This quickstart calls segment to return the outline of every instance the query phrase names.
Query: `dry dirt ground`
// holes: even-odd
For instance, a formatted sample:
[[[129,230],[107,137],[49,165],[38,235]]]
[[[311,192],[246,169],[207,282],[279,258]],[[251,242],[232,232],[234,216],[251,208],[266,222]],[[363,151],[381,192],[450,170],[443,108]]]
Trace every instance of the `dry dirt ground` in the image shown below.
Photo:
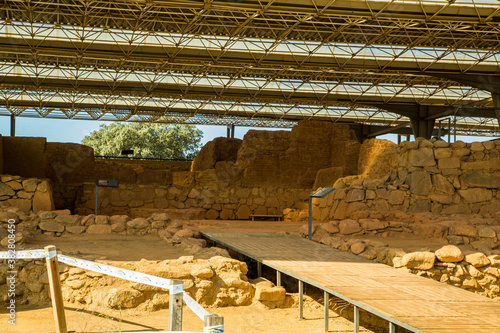
[[[186,249],[181,245],[173,245],[155,236],[95,235],[84,235],[53,237],[40,235],[26,247],[31,249],[42,248],[51,243],[64,253],[87,258],[91,257],[122,261],[137,261],[143,258],[153,260],[174,259],[186,254]],[[302,332],[323,332],[323,308],[321,303],[306,298],[304,311],[305,319],[299,321],[297,307],[281,309],[269,309],[259,303],[255,303],[249,306],[217,308],[207,309],[212,313],[224,316],[226,332]],[[149,331],[168,330],[168,310],[146,312],[133,309],[119,311],[101,308],[95,309],[91,306],[79,307],[72,303],[65,303],[68,329],[75,332],[104,332]],[[0,308],[0,332],[55,332],[51,306],[41,307],[26,305],[17,307],[17,326],[8,325],[5,309]],[[218,232],[267,233],[285,233],[297,234],[303,222],[270,222],[198,221],[189,222],[202,230]],[[427,247],[433,249],[443,245],[440,241],[425,239],[383,239],[387,244],[413,250]],[[330,310],[330,332],[353,332],[353,323]],[[183,325],[184,330],[202,331],[202,322],[185,306]],[[363,328],[362,332],[373,332]]]

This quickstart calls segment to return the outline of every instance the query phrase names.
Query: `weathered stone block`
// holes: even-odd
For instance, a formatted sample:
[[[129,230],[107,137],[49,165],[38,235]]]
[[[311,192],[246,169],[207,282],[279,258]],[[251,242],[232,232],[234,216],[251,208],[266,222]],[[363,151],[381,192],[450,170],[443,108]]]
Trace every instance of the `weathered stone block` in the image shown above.
[[[108,234],[112,232],[111,226],[109,225],[99,225],[96,224],[92,225],[87,228],[87,233],[90,234]]]
[[[39,224],[38,226],[41,230],[53,232],[63,232],[65,228],[64,226],[52,220],[42,220]]]
[[[128,222],[127,223],[127,227],[134,229],[143,229],[149,227],[149,222],[144,218],[136,218]]]
[[[23,187],[26,192],[35,192],[36,189],[38,184],[38,180],[34,178],[30,178],[23,181],[22,184]]]
[[[220,218],[223,220],[233,219],[234,215],[234,213],[232,209],[230,209],[224,208],[220,213]]]
[[[451,235],[455,235],[471,237],[477,237],[478,235],[476,228],[474,226],[463,224],[462,224],[451,227],[449,232]]]
[[[470,150],[474,152],[480,151],[484,151],[485,147],[484,146],[481,142],[472,142],[471,145]]]
[[[0,196],[13,196],[15,195],[15,191],[9,186],[3,183],[0,183]]]
[[[434,150],[434,155],[436,159],[448,158],[452,156],[452,152],[451,148],[438,148]]]
[[[351,189],[347,194],[345,201],[347,202],[351,202],[360,201],[364,200],[365,196],[365,191],[361,189]]]
[[[414,252],[406,254],[402,257],[401,264],[407,268],[425,270],[429,270],[433,268],[436,257],[435,257],[434,253],[430,252]]]
[[[236,212],[236,218],[240,220],[248,220],[250,215],[253,213],[247,205],[241,205]]]
[[[478,252],[466,252],[465,255],[465,261],[474,266],[475,267],[481,267],[486,266],[490,264],[490,260],[489,260],[484,253]]]
[[[460,249],[457,246],[453,245],[446,245],[434,252],[437,258],[437,259],[443,262],[450,262],[448,263],[458,262],[462,261],[464,259],[464,255]]]
[[[362,231],[362,229],[358,221],[354,220],[344,220],[340,221],[339,226],[340,233],[346,235],[356,233]]]
[[[75,225],[80,224],[81,218],[80,216],[76,215],[68,215],[62,214],[64,215],[59,215],[55,218],[55,222],[62,223],[60,224],[67,225]]]
[[[413,213],[419,213],[426,212],[430,212],[431,208],[431,205],[429,200],[421,200],[414,203],[410,206],[410,211]]]
[[[492,199],[492,194],[491,190],[489,190],[482,188],[468,188],[470,189],[462,190],[458,190],[458,192],[462,198],[464,198],[467,202],[474,203],[489,201]]]
[[[142,292],[133,289],[119,288],[115,288],[110,290],[109,291],[107,300],[107,304],[112,308],[118,309],[125,308],[133,308],[143,302],[144,296]]]
[[[406,192],[402,190],[393,190],[395,191],[390,191],[389,195],[388,200],[391,205],[399,205],[403,203],[405,198]]]
[[[406,182],[409,186],[412,193],[417,195],[421,195],[425,196],[428,195],[432,187],[432,183],[430,175],[426,171],[422,170],[417,170],[409,175]]]
[[[255,294],[255,298],[260,301],[282,301],[284,300],[286,296],[286,292],[285,288],[281,287],[275,287],[277,286],[272,287],[264,286],[257,284]]]
[[[434,187],[435,190],[441,192],[451,195],[455,192],[455,189],[453,185],[449,182],[447,178],[443,176],[438,174],[434,174],[433,176],[432,174],[432,179]]]
[[[437,192],[433,192],[429,194],[429,198],[431,201],[438,202],[442,204],[452,204],[453,200],[451,195]]]
[[[432,148],[422,148],[420,149],[410,150],[408,154],[408,161],[409,167],[419,167],[432,166],[436,165],[436,163],[434,157],[434,153]]]
[[[456,169],[460,168],[460,159],[457,157],[451,157],[449,158],[443,158],[438,160],[438,165],[439,169]]]
[[[500,189],[500,174],[485,173],[475,172],[467,172],[460,177],[462,185],[470,187],[476,187],[493,188]]]
[[[49,183],[46,181],[42,181],[38,186],[37,190],[33,197],[32,208],[34,213],[38,213],[40,211],[51,211],[55,209],[52,194]]]
[[[16,207],[25,212],[28,213],[30,212],[32,204],[31,200],[27,199],[10,199],[6,201],[11,205],[11,206]]]

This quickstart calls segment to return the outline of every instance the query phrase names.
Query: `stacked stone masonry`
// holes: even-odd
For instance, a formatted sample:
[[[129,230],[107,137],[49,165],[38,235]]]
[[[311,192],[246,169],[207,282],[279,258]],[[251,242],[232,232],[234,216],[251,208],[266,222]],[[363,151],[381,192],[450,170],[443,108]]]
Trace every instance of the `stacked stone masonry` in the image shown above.
[[[447,217],[428,213],[408,214],[398,211],[383,213],[361,211],[353,214],[353,218],[314,225],[313,230],[313,240],[343,251],[348,252],[422,276],[469,290],[488,297],[500,300],[500,214],[487,218],[476,216],[455,216]],[[407,252],[400,248],[394,248],[387,245],[383,239],[410,239],[415,236],[443,240],[448,244],[434,251],[429,249]],[[301,229],[302,236],[307,237],[309,227],[305,224]]]
[[[102,257],[86,255],[80,258],[170,279],[182,279],[186,291],[202,305],[215,307],[249,305],[254,299],[268,306],[286,306],[286,293],[284,288],[275,286],[270,282],[262,279],[248,280],[246,275],[248,271],[246,263],[231,259],[227,250],[215,247],[206,248],[206,240],[201,239],[199,231],[177,220],[173,220],[166,214],[155,214],[147,218],[138,218],[132,219],[127,216],[86,216],[70,215],[69,210],[57,211],[42,211],[36,214],[28,214],[14,206],[0,210],[0,250],[7,251],[8,239],[7,224],[14,219],[16,226],[16,249],[23,249],[30,240],[40,233],[56,237],[66,234],[108,234],[112,233],[134,235],[156,235],[164,239],[166,244],[183,246],[187,255],[173,260],[142,260],[138,262],[111,262]],[[94,272],[59,264],[63,296],[65,301],[96,306],[104,306],[117,309],[136,308],[143,310],[154,310],[168,307],[169,298],[168,291],[137,283],[133,283]],[[49,292],[47,272],[44,261],[38,260],[17,260],[15,269],[18,273],[16,281],[16,301],[20,304],[41,304],[49,302]],[[7,286],[6,279],[9,269],[7,265],[0,263],[0,293],[6,295]]]
[[[174,185],[168,186],[130,185],[123,184],[118,188],[98,188],[98,213],[108,215],[123,214],[133,216],[148,216],[154,213],[165,212],[179,219],[229,219],[248,220],[250,215],[270,215],[281,214],[288,207],[306,209],[309,191],[300,189],[272,188],[221,188],[213,186],[197,187],[191,187]],[[83,192],[76,213],[81,214],[90,214],[94,212],[96,186],[92,183],[86,183],[83,187]]]
[[[52,189],[49,181],[35,178],[23,178],[19,176],[5,175],[0,175],[0,206],[10,206],[17,207],[25,212],[36,212],[44,210],[54,210],[54,205],[52,197]]]
[[[430,141],[420,138],[412,142],[404,142],[398,146],[393,155],[389,172],[378,178],[372,178],[361,175],[341,178],[333,185],[336,189],[332,195],[315,202],[313,218],[318,220],[341,219],[348,217],[357,211],[371,210],[385,212],[395,210],[414,213],[429,212],[446,215],[459,214],[475,214],[490,215],[500,211],[500,140],[469,143],[458,141],[450,144],[444,141]]]

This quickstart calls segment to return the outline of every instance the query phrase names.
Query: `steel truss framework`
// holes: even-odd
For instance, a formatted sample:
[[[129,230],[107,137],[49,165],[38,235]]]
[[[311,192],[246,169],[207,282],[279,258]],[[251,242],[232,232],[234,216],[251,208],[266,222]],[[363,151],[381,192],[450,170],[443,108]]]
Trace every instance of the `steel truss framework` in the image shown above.
[[[462,133],[500,135],[499,119],[500,95],[500,3],[495,0],[418,1],[414,0],[296,0],[258,1],[58,0],[0,0],[0,115],[55,117],[59,118],[279,127],[292,127],[299,119],[316,119],[340,122],[394,126],[413,120],[431,120],[453,114],[461,106],[485,107],[477,111],[460,112],[457,125]]]

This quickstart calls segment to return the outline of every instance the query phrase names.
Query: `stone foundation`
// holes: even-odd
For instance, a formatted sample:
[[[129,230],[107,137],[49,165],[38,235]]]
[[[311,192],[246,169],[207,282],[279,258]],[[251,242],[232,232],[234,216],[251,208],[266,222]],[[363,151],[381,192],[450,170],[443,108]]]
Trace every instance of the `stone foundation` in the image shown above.
[[[145,216],[149,213],[156,212],[176,213],[180,219],[221,219],[226,220],[231,219],[248,220],[250,215],[255,214],[281,215],[285,207],[306,208],[310,190],[278,188],[243,188],[193,187],[172,185],[167,186],[129,185],[124,184],[117,188],[98,188],[98,210],[99,214],[111,215],[115,214],[135,216]],[[94,212],[95,198],[95,183],[86,183],[83,187],[83,192],[77,204],[76,213],[86,215]],[[184,210],[186,218],[183,218],[180,210]]]

